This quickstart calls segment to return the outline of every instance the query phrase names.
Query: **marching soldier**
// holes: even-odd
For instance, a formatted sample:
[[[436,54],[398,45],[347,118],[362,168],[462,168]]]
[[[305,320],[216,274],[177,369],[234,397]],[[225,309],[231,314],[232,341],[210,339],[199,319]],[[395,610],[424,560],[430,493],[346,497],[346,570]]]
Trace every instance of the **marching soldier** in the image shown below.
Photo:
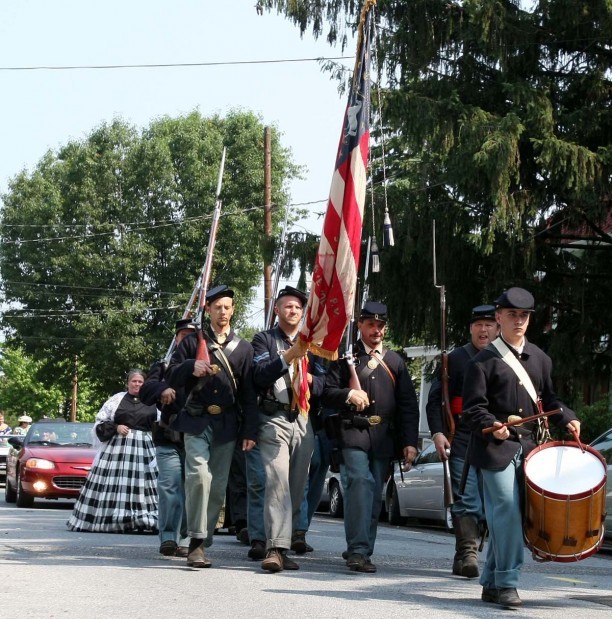
[[[495,300],[495,316],[500,328],[500,337],[476,355],[467,368],[463,393],[463,420],[472,431],[469,459],[470,464],[481,469],[485,508],[489,537],[486,562],[480,578],[482,601],[517,608],[522,602],[516,589],[524,555],[521,499],[524,478],[523,463],[529,452],[536,447],[539,419],[513,428],[504,426],[509,416],[530,417],[541,407],[546,411],[562,408],[560,412],[548,417],[557,426],[579,434],[580,424],[574,413],[559,400],[554,392],[551,379],[552,361],[541,349],[528,341],[525,335],[534,307],[534,297],[526,290],[513,286]],[[490,427],[498,428],[491,433],[483,434],[483,430]]]
[[[159,473],[157,483],[159,500],[158,509],[158,525],[160,540],[159,552],[165,556],[175,556],[186,557],[188,550],[187,527],[185,512],[184,469],[185,456],[183,436],[169,428],[169,424],[174,420],[184,404],[184,393],[182,389],[175,390],[167,383],[167,363],[163,360],[153,364],[139,393],[141,401],[148,405],[156,404],[161,413],[160,421],[153,432],[153,436]],[[175,321],[175,342],[177,346],[188,335],[195,332],[196,327],[190,318]]]
[[[205,334],[212,364],[196,359],[198,334],[188,335],[176,349],[170,364],[169,385],[174,388],[184,387],[187,399],[185,406],[171,425],[172,429],[184,433],[185,451],[185,486],[188,533],[191,539],[187,559],[187,565],[197,568],[207,568],[211,566],[204,549],[212,544],[214,531],[225,496],[230,466],[236,440],[241,436],[243,449],[247,451],[255,445],[257,416],[256,395],[253,385],[251,371],[253,351],[250,344],[236,335],[230,325],[234,309],[234,291],[224,285],[210,289],[206,295],[205,311],[210,315],[210,325]]]
[[[466,368],[471,358],[488,345],[497,335],[498,328],[495,318],[495,307],[491,305],[480,305],[473,308],[470,323],[470,342],[452,351],[448,356],[449,396],[451,411],[455,419],[455,431],[452,448],[444,433],[444,422],[442,408],[442,383],[439,376],[434,379],[429,394],[426,408],[429,428],[439,456],[441,460],[449,459],[449,463],[454,501],[451,508],[456,542],[452,570],[452,574],[473,578],[479,575],[478,554],[479,523],[485,519],[479,478],[476,470],[470,466],[466,479],[463,492],[459,492],[470,435],[470,429],[461,421],[463,383]],[[446,453],[450,447],[450,458]]]
[[[253,377],[260,396],[259,448],[265,472],[264,525],[266,540],[266,555],[262,562],[262,569],[275,573],[284,570],[298,570],[298,564],[285,555],[292,543],[292,534],[298,521],[314,443],[313,429],[309,418],[292,408],[292,361],[302,354],[297,338],[307,298],[304,293],[291,286],[287,286],[278,293],[274,310],[279,321],[276,327],[256,334],[253,340],[254,358]],[[320,395],[324,384],[323,369],[316,368],[312,357],[309,363],[308,381],[311,395]]]
[[[361,311],[358,322],[360,340],[356,346],[357,375],[361,388],[350,388],[350,370],[345,358],[332,363],[327,378],[322,399],[323,405],[342,411],[341,439],[343,463],[341,467],[342,480],[346,482],[344,495],[345,513],[344,521],[347,549],[343,555],[350,570],[365,573],[373,573],[377,570],[370,558],[373,553],[382,501],[382,487],[392,459],[396,456],[395,445],[400,443],[403,459],[409,466],[417,455],[419,412],[415,390],[404,361],[399,355],[382,347],[387,324],[387,307],[382,303],[367,301]]]

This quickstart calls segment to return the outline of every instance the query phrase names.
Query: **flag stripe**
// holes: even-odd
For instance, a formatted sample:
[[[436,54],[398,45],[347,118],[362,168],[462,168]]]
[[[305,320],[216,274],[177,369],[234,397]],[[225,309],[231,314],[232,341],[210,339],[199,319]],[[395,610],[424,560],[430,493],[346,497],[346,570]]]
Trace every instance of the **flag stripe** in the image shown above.
[[[300,334],[300,340],[305,347],[329,358],[336,358],[341,339],[353,312],[360,252],[369,150],[370,74],[370,46],[372,11],[375,0],[365,0],[359,27],[358,46],[353,80],[345,113],[338,151],[322,233],[313,271],[311,291],[306,311],[306,318]],[[297,378],[294,382],[295,400],[303,413],[302,404],[308,405],[304,397],[304,375],[296,371]]]
[[[359,47],[357,51],[357,61],[339,145],[336,166],[332,179],[329,201],[323,225],[322,235],[315,262],[311,291],[301,338],[305,342],[314,344],[322,354],[332,357],[336,354],[344,331],[352,314],[354,301],[360,252],[369,149],[369,120],[370,98],[369,65],[370,29],[371,9],[366,6],[360,26]]]

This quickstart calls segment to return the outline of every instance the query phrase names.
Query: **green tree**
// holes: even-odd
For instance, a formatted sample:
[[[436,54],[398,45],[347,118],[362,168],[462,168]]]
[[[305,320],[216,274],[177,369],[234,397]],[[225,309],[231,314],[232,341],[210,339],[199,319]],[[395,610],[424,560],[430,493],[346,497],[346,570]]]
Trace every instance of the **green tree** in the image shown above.
[[[437,221],[438,279],[447,287],[449,342],[465,340],[470,307],[493,300],[505,286],[520,285],[533,291],[540,309],[529,336],[554,353],[558,381],[569,400],[581,400],[585,383],[593,386],[589,399],[597,399],[610,381],[612,314],[605,309],[612,292],[610,227],[612,142],[611,70],[612,7],[606,0],[414,0],[410,2],[378,1],[377,55],[382,107],[375,111],[372,175],[377,197],[377,227],[382,220],[381,130],[385,137],[388,204],[395,227],[396,245],[382,255],[382,277],[372,277],[371,291],[387,300],[397,338],[438,339],[438,294],[432,284],[432,221]],[[283,13],[298,25],[302,33],[311,28],[316,36],[325,34],[330,42],[346,43],[345,33],[355,29],[362,3],[352,0],[305,1],[265,0],[260,4]],[[567,251],[567,236],[588,237],[593,248],[578,255]]]
[[[28,414],[35,421],[45,416],[70,418],[71,402],[73,392],[71,380],[45,380],[46,367],[44,362],[37,360],[25,354],[21,348],[4,345],[0,349],[0,407],[7,413],[14,425],[19,415]],[[87,377],[88,372],[84,372],[78,382],[77,397],[77,421],[93,421],[102,403],[96,394],[91,382]],[[64,374],[69,376],[70,368],[65,368]]]
[[[81,377],[90,380],[97,407],[111,393],[123,387],[127,369],[139,365],[146,368],[164,353],[172,337],[174,321],[183,313],[205,258],[222,150],[228,148],[221,196],[223,205],[216,246],[211,283],[230,283],[237,292],[238,321],[262,273],[260,240],[263,228],[263,123],[251,112],[235,111],[224,116],[203,117],[198,111],[178,118],[160,118],[141,131],[119,119],[102,125],[81,141],[71,141],[56,152],[47,152],[32,172],[23,171],[11,180],[4,202],[0,227],[0,274],[4,283],[5,301],[18,309],[7,311],[1,321],[9,343],[20,345],[43,364],[42,382],[47,386],[72,381],[71,359],[78,357],[83,366]],[[290,150],[280,144],[278,131],[272,131],[272,198],[275,205],[287,204],[287,181],[300,172],[292,162]],[[283,207],[274,210],[274,225],[283,220]]]

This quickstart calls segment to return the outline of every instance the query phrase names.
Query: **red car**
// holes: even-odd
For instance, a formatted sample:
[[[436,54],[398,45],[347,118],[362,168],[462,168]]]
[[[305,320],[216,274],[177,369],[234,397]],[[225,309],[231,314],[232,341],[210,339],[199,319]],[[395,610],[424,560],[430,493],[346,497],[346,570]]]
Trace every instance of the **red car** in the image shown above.
[[[93,423],[42,421],[33,424],[25,437],[13,437],[9,439],[10,448],[7,459],[7,472],[5,490],[5,499],[8,504],[16,502],[18,507],[32,507],[35,498],[59,498],[76,499],[91,467],[97,450],[92,447],[92,437]]]

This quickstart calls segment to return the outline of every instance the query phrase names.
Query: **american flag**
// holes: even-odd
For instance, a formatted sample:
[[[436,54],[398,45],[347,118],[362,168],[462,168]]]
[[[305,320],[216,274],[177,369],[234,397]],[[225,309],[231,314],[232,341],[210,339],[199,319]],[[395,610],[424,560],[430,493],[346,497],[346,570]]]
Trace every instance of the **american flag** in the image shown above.
[[[366,0],[361,16],[354,73],[345,115],[323,228],[312,277],[312,284],[303,327],[299,336],[304,346],[316,354],[331,359],[337,358],[339,344],[352,315],[354,305],[361,243],[363,213],[364,209],[369,148],[370,81],[371,39],[374,0]],[[296,379],[294,386],[296,400],[301,408],[303,385],[298,385]],[[294,377],[300,376],[303,372],[295,372]]]

